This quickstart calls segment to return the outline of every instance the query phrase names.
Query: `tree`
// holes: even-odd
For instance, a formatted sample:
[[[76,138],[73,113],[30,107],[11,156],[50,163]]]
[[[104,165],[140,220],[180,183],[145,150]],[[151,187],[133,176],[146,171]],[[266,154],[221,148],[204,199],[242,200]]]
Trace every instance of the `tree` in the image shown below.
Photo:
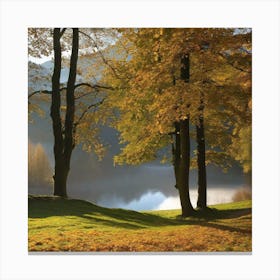
[[[190,159],[190,134],[189,130],[190,124],[190,116],[187,112],[186,117],[179,120],[180,153],[175,153],[176,156],[180,156],[178,160],[175,161],[179,163],[178,172],[177,178],[176,186],[178,187],[180,200],[181,201],[182,215],[183,217],[190,216],[194,211],[193,207],[190,200],[189,189],[189,181]],[[181,60],[182,63],[181,68],[181,78],[184,82],[188,83],[190,80],[190,58],[189,54],[183,54]],[[188,102],[186,105],[186,111],[190,105]]]
[[[157,158],[157,151],[161,148],[172,142],[170,136],[173,132],[174,125],[176,130],[176,143],[173,147],[175,176],[180,198],[182,209],[182,215],[185,216],[192,214],[193,208],[190,201],[189,192],[189,179],[190,152],[188,103],[185,102],[186,96],[186,91],[182,90],[182,85],[189,82],[189,62],[188,55],[181,51],[177,65],[177,70],[180,74],[180,80],[172,83],[171,68],[166,68],[162,67],[163,59],[166,57],[164,52],[159,52],[159,48],[162,47],[158,34],[162,30],[152,29],[147,30],[129,31],[126,34],[131,38],[135,48],[131,59],[123,68],[119,67],[123,72],[123,76],[129,78],[120,80],[114,80],[115,88],[118,88],[120,96],[111,98],[111,102],[117,104],[120,114],[115,124],[116,128],[121,131],[121,135],[128,143],[119,156],[115,158],[116,162],[121,163],[125,162],[135,164]],[[156,98],[163,95],[163,92],[171,87],[174,88],[178,83],[176,98],[178,102],[172,103],[175,107],[179,104],[181,110],[174,116],[170,114],[167,128],[159,122],[159,116],[160,108],[155,110],[151,107],[160,105],[156,100]],[[168,76],[169,81],[160,76],[155,79],[158,73]],[[151,49],[156,51],[151,54]],[[154,122],[158,122],[156,126]]]
[[[176,185],[180,191],[179,185],[182,185],[182,181],[188,180],[188,124],[188,120],[196,127],[197,151],[197,164],[199,175],[199,192],[198,207],[206,208],[207,204],[206,193],[206,164],[211,162],[221,165],[227,164],[231,154],[229,147],[231,146],[233,125],[236,119],[241,117],[243,110],[240,110],[240,105],[246,103],[238,79],[235,79],[237,69],[235,53],[246,43],[250,45],[250,35],[246,34],[234,35],[234,29],[131,29],[119,30],[121,34],[119,47],[125,46],[130,54],[129,59],[123,57],[113,62],[122,79],[114,77],[109,71],[106,77],[116,88],[116,94],[112,95],[107,102],[118,109],[118,115],[113,124],[121,133],[121,142],[125,144],[120,155],[114,158],[116,163],[138,164],[156,159],[159,151],[172,144],[174,170]],[[183,58],[187,54],[191,57],[189,70],[182,74]],[[181,202],[188,210],[186,199],[181,198]],[[183,215],[188,215],[192,211],[183,210]],[[206,137],[208,141],[208,147],[205,142]],[[247,58],[242,60],[248,62]],[[234,53],[229,55],[229,51]]]
[[[204,123],[204,95],[205,94],[201,93],[200,101],[200,105],[198,109],[200,113],[198,117],[198,124],[196,124],[196,130],[197,152],[197,157],[198,177],[198,192],[197,207],[203,209],[207,207],[207,186],[206,165],[205,144]]]
[[[224,93],[227,92],[226,97],[233,101],[238,97],[242,98],[241,102],[244,102],[244,96],[238,95],[240,81],[235,70],[241,71],[240,65],[238,66],[242,60],[250,67],[250,59],[248,56],[241,58],[244,53],[244,46],[249,47],[251,43],[250,32],[246,32],[243,34],[233,35],[237,31],[230,29],[207,29],[203,30],[198,30],[198,34],[192,37],[196,40],[192,43],[197,44],[197,48],[193,50],[192,55],[196,60],[193,66],[193,82],[197,83],[199,90],[199,104],[196,115],[194,112],[194,121],[196,128],[197,154],[198,182],[198,194],[197,207],[204,209],[207,207],[207,201],[206,158],[205,133],[204,125],[205,115],[211,124],[215,126],[215,133],[210,134],[210,138],[217,136],[217,127],[221,138],[217,141],[214,137],[214,142],[208,141],[214,147],[227,152],[223,152],[224,161],[228,161],[230,153],[228,151],[229,142],[227,145],[220,145],[222,139],[227,139],[226,142],[233,140],[230,131],[232,120],[237,118],[233,114],[241,115],[242,113],[237,111],[238,106],[232,106],[228,119],[224,119],[222,115],[220,116],[222,123],[217,117],[217,113],[213,113],[213,109],[216,111],[230,111],[225,106],[228,101],[223,98]],[[210,150],[212,158],[208,156],[208,161],[212,161],[222,165],[221,157],[214,157],[218,155],[215,150]],[[218,82],[218,80],[226,76],[223,82]],[[217,126],[218,122],[222,125]],[[243,71],[248,71],[243,68]]]
[[[96,113],[96,108],[103,102],[102,93],[98,96],[99,90],[109,89],[109,87],[92,84],[86,82],[76,83],[77,70],[79,46],[79,33],[89,36],[83,31],[79,31],[78,27],[72,29],[72,36],[69,35],[65,28],[55,28],[51,31],[47,29],[29,29],[30,38],[29,45],[30,54],[38,56],[42,54],[47,55],[51,54],[51,50],[40,50],[41,41],[49,40],[49,34],[51,33],[53,40],[53,44],[47,44],[53,46],[54,62],[54,66],[52,78],[52,90],[40,90],[34,91],[29,94],[29,101],[35,94],[46,94],[51,96],[51,115],[54,140],[54,151],[55,167],[53,179],[54,179],[54,194],[63,197],[67,197],[67,178],[69,173],[72,151],[77,144],[84,142],[83,129],[86,123],[87,127],[95,126],[91,131],[88,138],[90,143],[85,143],[88,149],[93,145],[97,154],[101,156],[102,151],[102,147],[96,135],[98,132],[97,121],[93,124],[88,124],[85,122],[87,115]],[[62,54],[63,49],[71,51],[69,70],[69,75],[66,87],[61,87],[60,79],[63,59]],[[83,49],[88,48],[90,44],[83,42]],[[86,99],[90,94],[94,102],[90,102]],[[82,99],[86,100],[83,102],[79,102],[77,107],[77,101]],[[62,42],[62,36],[66,39]]]
[[[53,35],[54,61],[54,70],[52,80],[52,92],[51,115],[53,127],[54,143],[55,168],[54,181],[54,195],[65,197],[67,197],[66,187],[67,177],[69,172],[71,155],[75,144],[73,141],[73,128],[75,108],[74,103],[74,94],[76,77],[79,43],[79,36],[77,28],[73,28],[72,55],[71,54],[69,75],[66,92],[66,108],[65,131],[62,131],[60,112],[61,99],[60,96],[60,84],[61,62],[61,47],[60,42],[61,32],[60,28],[55,28]]]
[[[42,145],[40,144],[36,144],[36,145],[30,141],[28,143],[28,176],[29,186],[30,188],[35,187],[47,188],[51,186],[51,182],[52,176],[50,163],[48,158]]]

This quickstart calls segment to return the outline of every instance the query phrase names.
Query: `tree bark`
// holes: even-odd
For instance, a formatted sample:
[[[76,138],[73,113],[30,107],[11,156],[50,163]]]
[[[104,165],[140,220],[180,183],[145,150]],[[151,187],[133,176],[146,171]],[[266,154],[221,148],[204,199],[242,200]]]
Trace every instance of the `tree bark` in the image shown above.
[[[177,183],[181,205],[182,211],[182,216],[185,217],[192,215],[194,212],[190,199],[189,192],[189,180],[190,158],[190,146],[189,123],[189,115],[187,111],[187,117],[183,116],[184,118],[180,120],[179,125],[180,147],[180,155],[178,171],[178,179]],[[189,54],[185,54],[181,60],[182,65],[181,68],[181,74],[180,72],[181,79],[188,83],[190,79],[190,65]],[[186,110],[189,106],[188,104]]]
[[[70,163],[73,147],[74,149],[74,142],[73,131],[74,125],[75,103],[74,94],[77,68],[78,52],[79,45],[78,28],[73,28],[72,50],[70,64],[70,68],[66,91],[66,113],[64,127],[64,136],[63,136],[61,116],[60,113],[61,106],[60,85],[61,63],[61,50],[60,39],[62,34],[59,28],[54,28],[53,36],[54,60],[54,70],[52,78],[52,93],[51,114],[53,130],[54,140],[55,173],[54,174],[54,194],[63,197],[67,197],[67,179],[70,168]]]
[[[78,28],[73,28],[72,49],[69,74],[67,85],[66,94],[66,109],[65,126],[64,149],[64,158],[66,170],[66,180],[70,169],[70,162],[73,149],[75,145],[73,132],[74,126],[75,102],[74,94],[75,88],[76,77],[77,69],[78,54],[79,44],[79,37]]]
[[[177,184],[178,184],[179,195],[181,203],[182,212],[182,216],[185,217],[189,216],[193,214],[194,210],[191,203],[189,193],[189,178],[190,156],[190,148],[189,125],[189,118],[182,120],[180,120],[180,125],[179,123],[180,129],[180,150],[181,152],[179,164],[178,180]]]
[[[181,60],[181,69],[180,76],[182,80],[183,80],[187,83],[189,82],[190,78],[190,56],[189,54],[185,54],[185,56],[184,54]]]
[[[179,165],[181,152],[180,151],[180,126],[179,122],[175,122],[174,124],[175,128],[175,136],[174,143],[172,147],[173,157],[173,163],[175,179],[175,188],[179,189],[178,188],[178,184],[177,186],[179,171]]]
[[[61,56],[60,33],[60,28],[54,28],[53,35],[54,62],[54,69],[52,79],[52,90],[51,111],[52,125],[53,129],[54,141],[54,155],[55,161],[54,184],[54,195],[58,195],[63,197],[67,197],[66,190],[65,165],[64,166],[63,151],[64,147],[60,112],[61,103],[60,90],[60,85],[61,63]]]
[[[207,208],[207,183],[206,174],[205,153],[205,146],[204,125],[204,119],[203,115],[204,105],[204,97],[202,93],[201,98],[199,110],[200,111],[198,123],[196,126],[197,142],[197,154],[198,176],[198,194],[197,207],[203,209]]]

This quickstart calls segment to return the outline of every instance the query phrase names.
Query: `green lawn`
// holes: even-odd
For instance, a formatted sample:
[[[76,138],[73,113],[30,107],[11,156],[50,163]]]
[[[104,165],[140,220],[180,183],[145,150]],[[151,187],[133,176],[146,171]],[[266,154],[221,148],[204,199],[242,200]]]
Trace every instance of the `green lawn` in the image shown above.
[[[117,252],[194,251],[206,252],[213,251],[251,251],[251,201],[245,201],[234,203],[216,205],[206,213],[198,212],[196,216],[184,219],[180,218],[180,210],[145,211],[139,212],[121,209],[113,209],[101,207],[82,200],[68,199],[62,199],[57,197],[29,196],[29,212],[28,227],[29,231],[28,242],[29,251],[109,251]]]

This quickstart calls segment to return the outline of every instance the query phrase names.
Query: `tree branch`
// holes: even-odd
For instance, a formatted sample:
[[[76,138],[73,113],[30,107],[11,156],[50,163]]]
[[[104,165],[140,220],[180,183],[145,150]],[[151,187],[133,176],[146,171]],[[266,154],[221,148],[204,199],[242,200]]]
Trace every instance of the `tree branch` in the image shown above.
[[[80,123],[81,121],[89,110],[93,108],[95,108],[101,105],[105,100],[105,98],[96,103],[90,105],[83,111],[78,120],[74,123],[73,128],[74,126],[74,133],[76,129],[76,128]]]
[[[74,86],[75,89],[82,86],[86,86],[91,88],[97,90],[101,89],[114,90],[114,88],[109,86],[105,86],[94,84],[96,85],[92,85],[88,83],[79,83]],[[33,92],[28,95],[28,99],[34,95],[39,93],[48,94],[52,94],[52,91],[46,90],[38,90]],[[61,89],[60,87],[60,91],[66,90],[67,89],[66,87],[62,87]],[[79,98],[81,97],[76,97]]]
[[[62,30],[60,32],[60,39],[62,37],[67,28],[62,28]]]
[[[79,99],[92,94],[93,93],[97,94],[98,92],[98,90],[94,92],[91,91],[86,93],[84,93],[80,95],[75,97],[75,100]],[[96,94],[95,97],[97,97]]]
[[[98,50],[98,54],[99,54],[101,58],[104,63],[105,64],[112,70],[115,76],[119,79],[121,79],[121,77],[117,74],[115,69],[111,66],[105,58],[102,52],[99,48],[94,38],[91,37],[91,36],[80,30],[79,29],[79,33],[80,33],[88,38],[94,43],[94,47]]]
[[[217,54],[224,59],[225,61],[226,59],[227,64],[228,64],[235,69],[238,70],[242,72],[249,73],[249,74],[252,73],[250,70],[247,70],[240,67],[234,65],[234,63],[233,63],[228,60],[227,59],[225,56],[220,53]]]
[[[34,95],[40,93],[48,94],[52,94],[52,91],[44,90],[37,90],[39,91],[35,91],[31,93],[28,95],[28,99]]]

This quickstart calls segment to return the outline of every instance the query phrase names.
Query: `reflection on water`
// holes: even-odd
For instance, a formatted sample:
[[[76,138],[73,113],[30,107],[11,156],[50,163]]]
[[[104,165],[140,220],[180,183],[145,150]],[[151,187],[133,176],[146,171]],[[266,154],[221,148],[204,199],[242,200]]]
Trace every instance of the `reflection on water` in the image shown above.
[[[149,192],[141,196],[141,198],[137,200],[133,200],[128,203],[124,203],[124,202],[118,199],[102,199],[97,203],[105,207],[118,208],[122,208],[134,210],[154,210],[175,209],[179,209],[180,205],[179,196],[171,196],[167,197],[160,192],[155,192],[153,193]],[[232,202],[233,196],[237,190],[237,187],[232,188],[209,188],[207,191],[207,204],[210,205],[222,203]],[[191,188],[190,193],[191,201],[193,206],[196,207],[197,195],[197,190]]]
[[[207,194],[207,203],[208,205],[212,205],[222,203],[232,202],[232,200],[233,196],[236,191],[236,188],[211,188],[213,189],[208,189]],[[180,208],[180,203],[178,195],[177,197],[169,197],[164,200],[156,209],[160,210],[169,209],[176,209]],[[196,207],[197,197],[198,195],[196,190],[190,190],[190,196],[193,207]]]

